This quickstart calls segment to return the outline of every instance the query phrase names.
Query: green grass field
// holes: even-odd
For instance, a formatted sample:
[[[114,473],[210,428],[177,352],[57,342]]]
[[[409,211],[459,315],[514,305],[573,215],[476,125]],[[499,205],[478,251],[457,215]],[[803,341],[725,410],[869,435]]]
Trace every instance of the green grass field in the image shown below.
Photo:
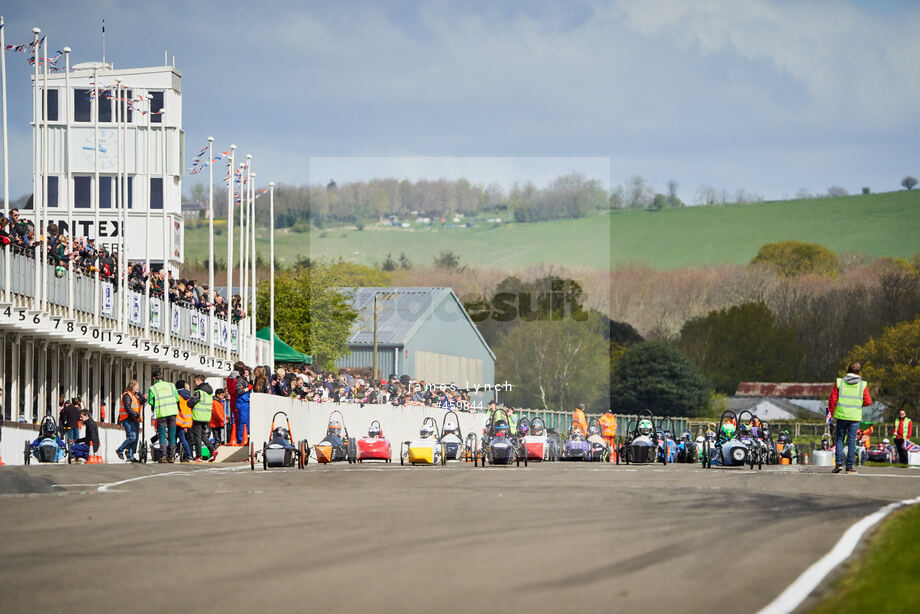
[[[904,510],[894,513],[869,540],[862,556],[850,563],[843,576],[835,584],[832,591],[818,606],[811,610],[811,614],[840,614],[878,612],[920,612],[920,593],[917,589],[916,571],[920,562],[920,552],[914,545],[920,537],[920,506],[915,505]]]
[[[764,243],[788,240],[816,242],[838,252],[858,251],[877,256],[908,257],[920,251],[920,190],[867,195],[736,205],[693,207],[653,212],[637,210],[615,211],[609,215],[598,212],[585,218],[532,224],[481,225],[473,228],[390,228],[368,227],[363,230],[341,228],[303,233],[280,231],[276,234],[276,257],[283,262],[295,262],[299,256],[337,258],[377,266],[391,252],[396,259],[403,251],[416,266],[429,266],[440,251],[449,249],[460,254],[463,263],[477,267],[519,269],[538,263],[604,269],[636,262],[661,269],[729,263],[748,263]],[[207,255],[207,230],[205,225],[197,229],[186,228],[186,261],[201,262]],[[217,259],[226,259],[226,234],[216,237]],[[268,257],[267,229],[260,229],[258,251]]]

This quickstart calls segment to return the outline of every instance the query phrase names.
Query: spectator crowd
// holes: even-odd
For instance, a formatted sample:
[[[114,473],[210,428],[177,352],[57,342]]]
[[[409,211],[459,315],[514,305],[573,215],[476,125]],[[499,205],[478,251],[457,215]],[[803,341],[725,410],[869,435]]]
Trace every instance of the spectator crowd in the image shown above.
[[[366,404],[391,404],[395,406],[408,406],[415,405],[445,408],[463,411],[473,411],[468,391],[430,385],[424,381],[410,379],[407,375],[399,376],[394,374],[379,380],[344,369],[329,371],[303,364],[278,368],[273,372],[270,366],[257,366],[251,369],[241,362],[237,362],[230,379],[234,380],[237,394],[243,394],[245,388],[252,392],[296,398],[306,401]]]
[[[118,279],[120,254],[97,248],[95,239],[79,237],[71,239],[54,223],[47,224],[47,233],[43,224],[37,229],[32,221],[22,218],[18,209],[11,209],[9,219],[0,213],[0,245],[9,246],[13,252],[32,258],[36,258],[36,253],[50,265],[55,266],[55,276],[62,277],[70,270],[78,277],[95,275],[97,270],[102,281],[114,282]],[[200,284],[193,280],[180,279],[161,270],[147,273],[144,262],[129,263],[127,282],[129,290],[143,294],[149,281],[151,296],[191,309],[208,312],[213,303],[216,318],[226,318],[229,309],[234,323],[246,317],[240,295],[233,295],[229,305],[224,297],[216,292],[213,297],[207,284]],[[113,289],[119,289],[117,282]]]

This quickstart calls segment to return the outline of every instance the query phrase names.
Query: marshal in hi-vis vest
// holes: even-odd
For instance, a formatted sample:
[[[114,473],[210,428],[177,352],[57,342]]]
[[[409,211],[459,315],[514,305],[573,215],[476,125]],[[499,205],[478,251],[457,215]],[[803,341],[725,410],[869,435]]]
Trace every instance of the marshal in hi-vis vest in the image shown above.
[[[210,422],[213,408],[213,395],[203,390],[197,390],[199,397],[199,401],[192,409],[192,417],[195,422]]]
[[[133,392],[128,391],[126,394],[130,395],[131,403],[130,409],[139,416],[134,420],[139,423],[141,419],[140,419],[141,408],[138,396]],[[119,423],[129,419],[130,415],[127,408],[124,406],[123,399],[123,394],[122,396],[118,420]]]
[[[854,384],[847,384],[842,377],[837,379],[838,397],[834,411],[834,418],[839,420],[860,421],[862,420],[863,397],[867,384],[864,380]]]

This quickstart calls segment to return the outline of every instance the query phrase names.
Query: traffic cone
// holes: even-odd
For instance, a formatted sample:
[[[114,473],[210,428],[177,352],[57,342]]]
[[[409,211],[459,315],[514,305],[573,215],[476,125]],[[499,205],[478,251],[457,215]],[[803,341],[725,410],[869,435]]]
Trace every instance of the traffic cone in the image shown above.
[[[809,465],[809,459],[807,451],[804,456],[804,463],[805,465]]]
[[[0,466],[5,466],[5,464],[2,459],[2,456],[0,456]]]

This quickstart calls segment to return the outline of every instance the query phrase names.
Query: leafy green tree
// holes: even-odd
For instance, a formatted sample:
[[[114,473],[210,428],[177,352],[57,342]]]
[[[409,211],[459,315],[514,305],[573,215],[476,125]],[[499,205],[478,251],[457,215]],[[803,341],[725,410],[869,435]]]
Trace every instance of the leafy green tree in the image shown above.
[[[772,266],[783,276],[790,277],[806,274],[816,274],[828,276],[836,276],[839,266],[839,259],[836,253],[818,244],[808,243],[797,241],[787,241],[775,243],[769,243],[762,246],[751,264],[764,263]]]
[[[709,379],[717,391],[727,394],[734,393],[740,381],[789,381],[793,379],[800,350],[796,342],[796,332],[793,326],[780,323],[764,303],[747,303],[726,309],[711,312],[707,315],[689,320],[682,328],[679,345],[684,352]]]
[[[347,261],[341,259],[329,266],[337,285],[341,287],[384,287],[392,285],[391,277],[388,272],[364,265]]]
[[[668,206],[668,201],[666,196],[658,192],[654,197],[651,204],[650,209],[656,211],[660,210]]]
[[[586,322],[569,319],[558,321],[546,319],[521,322],[502,338],[495,350],[498,381],[510,381],[515,387],[504,395],[505,401],[516,406],[557,410],[571,409],[577,403],[585,403],[590,407],[599,408],[607,403],[609,346],[605,341],[600,318],[593,318]]]
[[[408,270],[412,268],[412,263],[404,252],[401,252],[399,259],[399,266],[404,270]]]
[[[902,178],[901,186],[905,188],[909,191],[913,189],[917,185],[918,181],[916,177],[909,175]]]
[[[611,395],[616,412],[635,413],[643,409],[649,409],[657,416],[695,416],[707,408],[710,397],[709,384],[707,380],[679,350],[668,342],[660,341],[651,341],[638,344],[626,350],[616,362],[611,382]]]
[[[869,384],[874,394],[874,400],[880,400],[888,406],[889,418],[902,408],[915,415],[920,411],[920,316],[911,321],[906,321],[888,328],[878,337],[870,339],[867,343],[855,347],[849,352],[845,363],[857,361],[862,363],[861,374]]]
[[[349,295],[340,288],[339,279],[330,266],[314,264],[310,267],[284,271],[275,278],[275,332],[287,343],[297,350],[311,355],[315,364],[325,369],[333,367],[337,359],[348,353],[347,340],[352,324],[359,316],[349,303]],[[270,312],[269,280],[260,282],[257,295],[258,309],[257,327],[261,328],[267,326]]]

